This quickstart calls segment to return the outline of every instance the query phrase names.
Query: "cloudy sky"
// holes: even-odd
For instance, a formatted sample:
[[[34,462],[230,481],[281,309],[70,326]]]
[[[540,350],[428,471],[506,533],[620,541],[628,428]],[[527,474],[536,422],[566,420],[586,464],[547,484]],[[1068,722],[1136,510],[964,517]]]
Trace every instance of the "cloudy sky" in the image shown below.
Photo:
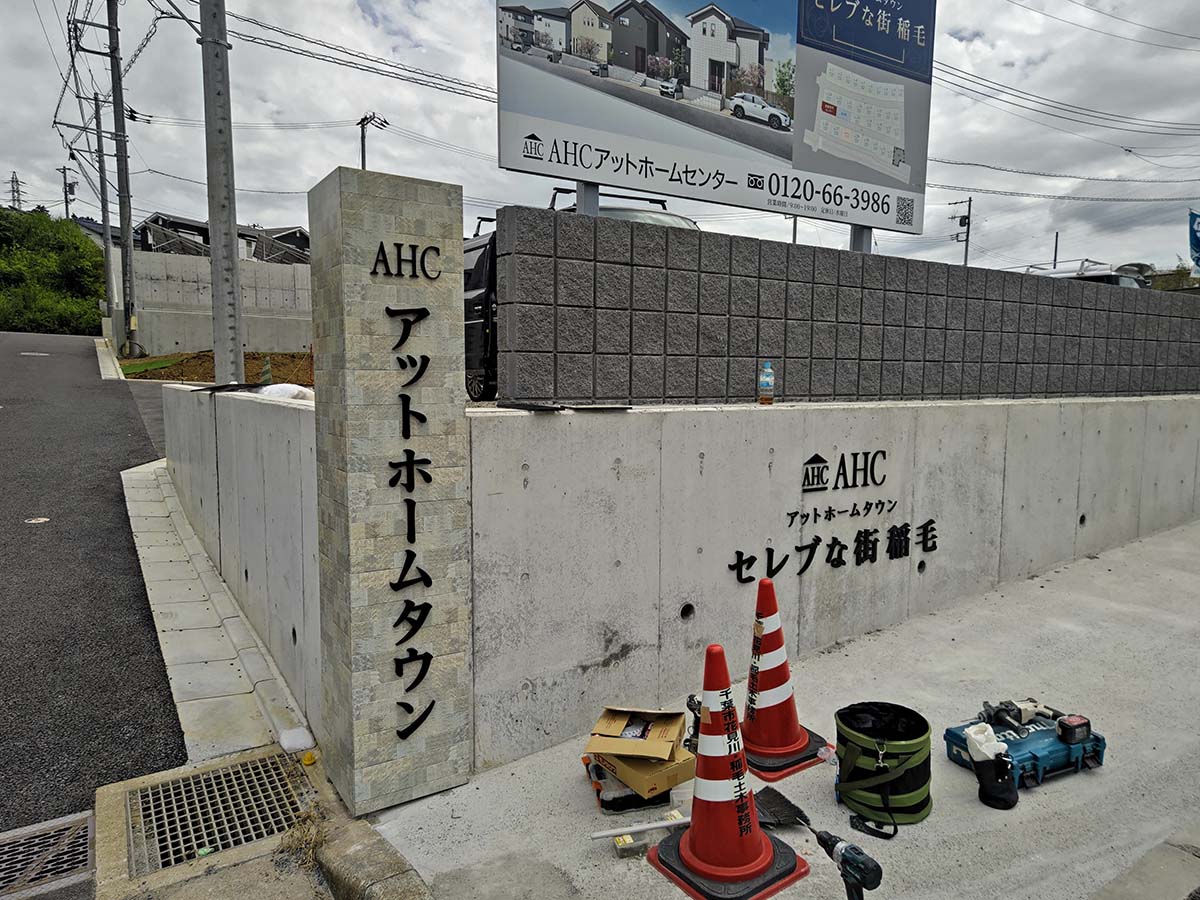
[[[1191,0],[940,0],[936,57],[944,63],[1027,93],[1003,103],[943,82],[934,88],[930,155],[943,159],[1096,178],[1153,179],[1152,183],[1051,178],[931,162],[930,182],[967,188],[1077,196],[1200,198],[1200,29]],[[235,40],[231,59],[234,122],[338,122],[375,110],[409,134],[369,131],[369,165],[374,169],[463,184],[472,205],[465,211],[468,226],[499,203],[546,204],[554,181],[497,170],[495,105]],[[301,4],[264,0],[228,0],[229,11],[475,83],[495,84],[494,0],[310,0]],[[1187,249],[1188,199],[1164,203],[1086,203],[977,194],[972,263],[1000,268],[1049,261],[1056,231],[1061,232],[1061,257],[1172,265]],[[62,203],[58,168],[67,155],[50,123],[66,62],[63,18],[75,4],[84,13],[89,0],[4,0],[4,26],[0,31],[0,82],[7,86],[5,127],[0,134],[0,188],[16,170],[28,200]],[[304,192],[336,165],[358,165],[358,128],[345,126],[297,130],[246,128],[234,132],[239,188]],[[193,121],[203,118],[199,48],[185,23],[163,20],[127,78],[127,104],[140,113]],[[187,126],[131,123],[132,171],[153,169],[200,181],[205,177],[202,129]],[[967,192],[930,189],[924,237],[878,235],[878,252],[948,261],[962,258],[962,246],[952,243],[951,201],[965,199]],[[132,177],[136,218],[153,209],[206,218],[205,191],[200,185],[145,172]],[[698,203],[672,202],[672,209],[696,217],[706,229],[790,240],[790,219]],[[306,223],[304,194],[244,192],[238,198],[239,221],[272,226]],[[128,57],[149,29],[155,14],[148,0],[124,0],[120,8],[123,50]],[[847,246],[845,226],[801,222],[800,240],[827,246]],[[87,56],[84,91],[109,85],[102,59]],[[77,212],[99,216],[96,199],[81,179]],[[1059,102],[1056,118],[1029,110],[1029,94]],[[78,123],[81,115],[70,92],[59,118]],[[1111,113],[1111,127],[1100,127],[1078,109]],[[740,0],[748,20],[769,0]],[[415,140],[412,133],[466,149],[468,153]],[[89,19],[103,19],[103,0],[93,0]],[[266,35],[254,26],[230,23],[237,30]],[[1096,9],[1157,29],[1125,24]]]

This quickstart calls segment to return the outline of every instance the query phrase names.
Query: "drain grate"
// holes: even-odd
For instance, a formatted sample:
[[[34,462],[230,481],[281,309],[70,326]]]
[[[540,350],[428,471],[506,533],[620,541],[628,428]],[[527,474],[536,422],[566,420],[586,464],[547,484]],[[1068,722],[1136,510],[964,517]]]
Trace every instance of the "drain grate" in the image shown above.
[[[305,776],[293,759],[283,754],[276,754],[130,791],[126,794],[130,843],[130,871],[136,877],[279,834],[291,828],[310,789]]]
[[[79,880],[90,876],[93,865],[93,834],[91,813],[87,812],[62,818],[0,835],[0,898],[6,899],[32,896],[51,884],[57,886],[66,879]]]

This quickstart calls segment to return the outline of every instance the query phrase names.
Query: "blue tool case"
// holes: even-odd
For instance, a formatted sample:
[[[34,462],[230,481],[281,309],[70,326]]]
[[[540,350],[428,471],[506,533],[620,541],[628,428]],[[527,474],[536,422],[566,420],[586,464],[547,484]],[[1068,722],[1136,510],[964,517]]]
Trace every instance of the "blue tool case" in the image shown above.
[[[1068,745],[1059,740],[1055,722],[1040,716],[1026,726],[1031,730],[1027,738],[1021,738],[1011,729],[997,730],[996,737],[1007,744],[1009,753],[1013,760],[1020,786],[1026,788],[1042,784],[1046,779],[1057,775],[1082,771],[1103,765],[1106,746],[1105,737],[1093,731],[1088,739],[1076,745]],[[948,758],[953,762],[968,769],[972,768],[964,731],[979,720],[972,721],[946,729],[944,736]]]

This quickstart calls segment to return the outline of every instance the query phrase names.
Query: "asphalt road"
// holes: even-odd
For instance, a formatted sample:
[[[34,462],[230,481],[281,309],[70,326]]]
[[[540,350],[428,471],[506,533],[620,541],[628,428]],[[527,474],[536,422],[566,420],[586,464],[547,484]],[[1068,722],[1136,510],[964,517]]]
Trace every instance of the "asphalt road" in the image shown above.
[[[155,452],[154,458],[165,457],[165,427],[163,418],[162,391],[164,385],[172,382],[153,380],[142,380],[130,379],[126,383],[140,413],[141,419]]]
[[[93,807],[95,787],[183,764],[186,755],[125,510],[120,471],[157,458],[125,381],[101,381],[93,339],[0,333],[0,609],[4,618],[0,644],[0,832]],[[49,518],[44,524],[24,524],[33,517]]]
[[[502,47],[500,52],[511,58],[556,76],[570,80],[691,126],[745,145],[780,158],[790,164],[793,157],[794,134],[790,131],[774,131],[768,125],[748,120],[740,120],[696,107],[682,101],[670,99],[616,78],[603,78],[591,75],[589,71],[562,64],[551,63],[547,59],[517,52]]]

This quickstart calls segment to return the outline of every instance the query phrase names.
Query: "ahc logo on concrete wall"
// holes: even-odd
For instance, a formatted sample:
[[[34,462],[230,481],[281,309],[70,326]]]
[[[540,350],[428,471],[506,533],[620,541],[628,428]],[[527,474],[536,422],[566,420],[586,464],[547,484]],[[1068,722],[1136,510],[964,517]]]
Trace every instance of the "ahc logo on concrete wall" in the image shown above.
[[[830,482],[830,471],[832,464],[817,452],[804,463],[802,493],[810,493],[867,487],[880,487],[886,482],[886,475],[879,471],[879,466],[887,457],[887,450],[841,453],[837,464],[832,486]]]

